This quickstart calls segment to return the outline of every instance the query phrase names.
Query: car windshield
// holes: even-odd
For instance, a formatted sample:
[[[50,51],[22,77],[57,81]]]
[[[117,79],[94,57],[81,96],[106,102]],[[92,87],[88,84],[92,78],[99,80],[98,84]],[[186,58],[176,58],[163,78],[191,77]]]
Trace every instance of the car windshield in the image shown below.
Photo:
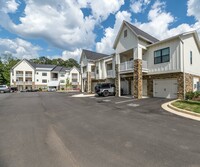
[[[110,88],[110,84],[102,84],[100,88]]]
[[[0,88],[5,88],[7,86],[3,85],[0,85]]]

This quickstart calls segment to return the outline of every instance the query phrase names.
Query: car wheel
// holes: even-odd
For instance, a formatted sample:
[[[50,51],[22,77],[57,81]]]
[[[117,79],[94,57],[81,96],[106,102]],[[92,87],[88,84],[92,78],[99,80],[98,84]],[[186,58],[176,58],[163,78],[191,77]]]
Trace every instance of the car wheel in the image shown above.
[[[109,93],[108,91],[104,91],[103,94],[104,97],[106,97],[110,94]]]

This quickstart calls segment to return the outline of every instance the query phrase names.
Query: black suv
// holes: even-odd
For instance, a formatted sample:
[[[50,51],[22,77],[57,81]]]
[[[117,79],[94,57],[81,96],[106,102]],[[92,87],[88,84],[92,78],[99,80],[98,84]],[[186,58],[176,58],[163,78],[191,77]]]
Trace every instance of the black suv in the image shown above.
[[[115,85],[111,83],[100,83],[102,84],[97,84],[95,87],[95,93],[99,95],[100,96],[104,96],[105,97],[111,95],[115,95]]]

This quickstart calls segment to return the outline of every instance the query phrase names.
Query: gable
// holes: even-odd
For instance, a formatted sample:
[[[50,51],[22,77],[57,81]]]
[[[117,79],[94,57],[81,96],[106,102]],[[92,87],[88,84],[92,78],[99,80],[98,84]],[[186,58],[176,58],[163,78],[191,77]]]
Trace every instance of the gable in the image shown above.
[[[127,24],[123,24],[121,28],[117,38],[116,39],[114,48],[116,51],[116,53],[120,53],[138,46],[138,39],[137,37],[128,26],[125,25]],[[127,31],[127,35],[125,38],[124,35],[124,31]]]
[[[35,70],[34,67],[32,67],[30,63],[27,62],[29,61],[23,60],[21,61],[16,65],[13,67],[13,70],[24,71],[31,71]]]

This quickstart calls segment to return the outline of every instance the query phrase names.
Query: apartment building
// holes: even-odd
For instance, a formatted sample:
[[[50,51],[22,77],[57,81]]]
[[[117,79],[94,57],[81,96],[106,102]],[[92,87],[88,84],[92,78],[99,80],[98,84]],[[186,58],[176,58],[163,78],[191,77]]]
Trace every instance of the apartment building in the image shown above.
[[[124,94],[131,95],[137,98],[142,98],[142,96],[172,98],[184,98],[186,92],[198,90],[200,75],[200,42],[196,31],[186,32],[160,41],[154,37],[126,21],[123,22],[115,40],[113,46],[115,54],[108,56],[112,61],[115,73],[114,79],[116,88],[116,96],[121,96],[121,88]],[[89,61],[84,60],[84,50],[83,50],[81,62],[81,69],[83,69]],[[107,71],[104,65],[100,67],[102,71]],[[88,84],[90,81],[90,72],[87,76]],[[98,62],[94,59],[93,66]],[[88,87],[87,92],[92,92]],[[106,76],[103,80],[107,80]]]
[[[52,88],[60,89],[64,89],[66,88],[66,84],[67,82],[71,84],[72,88],[76,89],[80,88],[81,82],[79,69],[75,68],[77,67],[70,68],[62,67],[62,66],[43,64],[36,64],[29,61],[25,59],[23,59],[12,68],[10,72],[10,80],[11,86],[16,86],[19,90],[30,89],[28,90],[35,89],[39,89],[39,88],[43,89]]]

